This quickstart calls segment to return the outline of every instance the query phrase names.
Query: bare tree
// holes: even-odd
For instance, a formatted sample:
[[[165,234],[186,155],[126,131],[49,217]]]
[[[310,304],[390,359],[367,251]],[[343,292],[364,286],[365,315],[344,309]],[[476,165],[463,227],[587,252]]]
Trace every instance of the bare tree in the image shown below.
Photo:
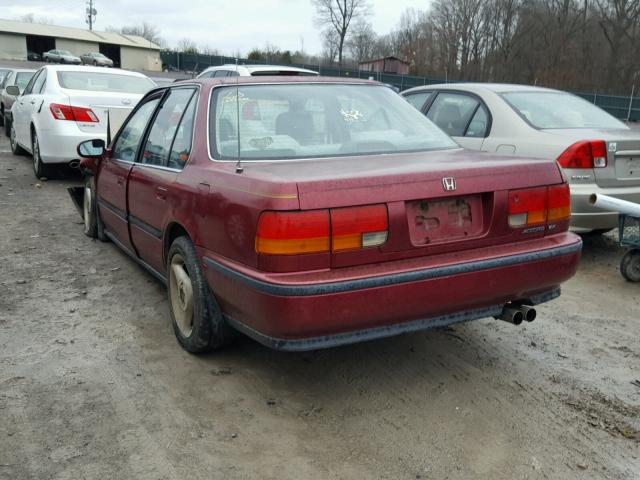
[[[165,42],[161,36],[159,28],[154,24],[147,22],[143,22],[135,25],[128,25],[121,27],[115,27],[109,26],[106,30],[111,32],[115,32],[127,35],[134,35],[139,36],[159,46],[165,46]]]
[[[33,23],[49,25],[54,25],[54,22],[52,18],[40,16],[37,16],[33,13],[29,13],[19,17],[19,21],[26,23]]]
[[[368,16],[371,12],[371,8],[368,0],[312,0],[316,10],[316,21],[318,25],[326,27],[329,30],[333,30],[337,36],[337,52],[339,65],[342,66],[343,60],[343,51],[351,23],[357,19]]]
[[[186,37],[179,40],[176,46],[177,50],[184,53],[195,54],[199,53],[198,47],[196,43],[191,39]]]
[[[377,37],[371,24],[363,20],[358,20],[354,25],[351,33],[346,43],[347,48],[352,59],[358,64],[364,60],[371,59],[374,53],[375,45]]]

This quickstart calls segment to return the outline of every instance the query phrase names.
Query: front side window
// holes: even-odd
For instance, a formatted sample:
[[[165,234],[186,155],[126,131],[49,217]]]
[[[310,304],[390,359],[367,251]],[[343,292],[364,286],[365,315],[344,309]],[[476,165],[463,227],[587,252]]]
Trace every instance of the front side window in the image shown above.
[[[27,85],[32,78],[33,78],[34,74],[33,72],[19,72],[16,74],[16,78],[14,84],[19,87],[21,91],[24,91]]]
[[[320,157],[350,156],[457,148],[457,144],[442,132],[419,112],[386,86],[338,84],[286,84],[282,85],[268,85],[232,86],[213,89],[210,119],[210,143],[213,157],[219,159],[296,159]]]
[[[165,166],[168,159],[172,144],[184,113],[195,91],[193,88],[183,88],[179,89],[172,89],[160,108],[152,124],[140,162],[158,166]]]
[[[427,117],[431,120],[450,136],[463,136],[471,117],[475,112],[479,104],[478,100],[468,95],[456,93],[446,93],[440,92],[427,112]]]
[[[43,90],[45,85],[46,77],[46,70],[43,70],[39,75],[35,82],[34,82],[31,93],[36,94],[40,94]]]
[[[624,124],[598,107],[577,96],[564,92],[542,91],[503,92],[502,96],[513,109],[531,125],[536,128],[543,129],[586,128],[604,128],[609,129],[626,128]]]
[[[117,139],[113,148],[113,158],[129,162],[134,162],[146,127],[154,111],[160,100],[159,98],[154,98],[141,105],[129,119],[122,129]]]
[[[76,71],[59,71],[57,75],[60,86],[65,89],[101,92],[109,92],[122,93],[141,94],[145,93],[156,85],[149,78],[111,73]]]

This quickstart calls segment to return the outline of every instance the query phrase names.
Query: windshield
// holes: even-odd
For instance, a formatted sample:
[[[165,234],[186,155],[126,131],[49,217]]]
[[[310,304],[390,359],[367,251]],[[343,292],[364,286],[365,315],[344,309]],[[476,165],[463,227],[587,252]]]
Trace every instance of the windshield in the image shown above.
[[[607,129],[626,128],[624,124],[598,107],[577,96],[562,92],[511,92],[502,94],[503,98],[529,123],[533,126],[540,129],[589,128],[603,128]]]
[[[20,91],[24,91],[25,88],[28,83],[33,76],[35,72],[18,72],[16,75],[15,85],[19,87]]]
[[[385,86],[334,84],[288,84],[284,85],[259,85],[217,88],[212,96],[210,123],[210,143],[213,157],[220,159],[290,159],[360,155],[459,148],[454,141],[399,96]]]
[[[60,55],[69,56],[73,56],[71,52],[66,50],[60,50],[59,53]]]
[[[148,78],[122,74],[95,72],[71,71],[59,71],[58,78],[61,87],[67,89],[104,92],[144,94],[156,85]]]

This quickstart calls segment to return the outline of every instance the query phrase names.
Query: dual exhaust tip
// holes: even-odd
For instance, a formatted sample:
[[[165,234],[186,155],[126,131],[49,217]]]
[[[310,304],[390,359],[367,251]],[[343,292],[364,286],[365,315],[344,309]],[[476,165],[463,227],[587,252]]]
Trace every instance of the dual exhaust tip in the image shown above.
[[[501,314],[494,318],[516,325],[520,325],[524,321],[530,322],[534,321],[537,315],[535,308],[525,305],[505,305]]]

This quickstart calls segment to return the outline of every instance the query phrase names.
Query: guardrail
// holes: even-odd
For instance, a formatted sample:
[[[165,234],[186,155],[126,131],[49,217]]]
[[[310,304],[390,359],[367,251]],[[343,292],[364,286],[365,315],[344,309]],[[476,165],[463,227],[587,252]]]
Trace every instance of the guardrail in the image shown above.
[[[367,79],[371,78],[375,80],[395,86],[402,91],[412,87],[443,83],[459,83],[459,81],[441,79],[418,76],[389,74],[329,66],[304,64],[291,64],[291,66],[305,68],[317,71],[324,76],[350,77]],[[640,121],[640,97],[635,97],[569,91],[595,104],[617,118],[635,121]],[[161,56],[162,64],[183,71],[200,71],[210,66],[217,66],[227,64],[235,64],[237,58],[225,56],[197,54],[169,51],[162,51]],[[240,64],[258,64],[263,63],[244,59],[238,59]]]

